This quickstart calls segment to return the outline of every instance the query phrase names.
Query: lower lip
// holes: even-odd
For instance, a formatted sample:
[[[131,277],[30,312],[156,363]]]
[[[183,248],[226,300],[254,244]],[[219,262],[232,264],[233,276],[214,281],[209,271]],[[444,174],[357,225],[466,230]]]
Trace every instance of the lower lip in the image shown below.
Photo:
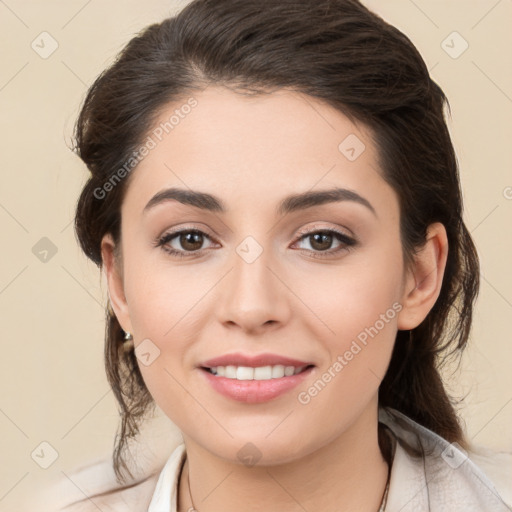
[[[292,376],[266,380],[243,380],[231,379],[224,377],[219,377],[214,375],[208,371],[201,368],[200,370],[214,389],[221,394],[234,400],[246,403],[259,403],[271,400],[289,391],[294,388],[306,379],[312,372],[314,368],[313,366],[300,373]]]

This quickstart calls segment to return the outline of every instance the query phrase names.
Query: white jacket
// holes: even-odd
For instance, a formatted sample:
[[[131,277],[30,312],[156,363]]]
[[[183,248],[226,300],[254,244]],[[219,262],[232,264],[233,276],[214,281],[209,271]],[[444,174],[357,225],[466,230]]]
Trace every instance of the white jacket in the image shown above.
[[[379,420],[390,428],[396,438],[388,497],[385,512],[512,512],[512,456],[501,457],[497,454],[491,457],[471,452],[469,456],[462,450],[397,411],[389,409],[380,409]],[[185,444],[181,443],[173,451],[163,467],[149,475],[145,479],[124,487],[103,492],[105,487],[94,495],[94,485],[85,479],[81,483],[78,475],[71,475],[73,487],[81,489],[80,494],[75,493],[78,501],[58,510],[62,512],[97,512],[99,507],[102,512],[176,512],[177,493],[179,473],[186,458]],[[476,460],[491,473],[503,496],[498,493],[494,485],[475,462]],[[423,453],[418,457],[408,451],[407,445],[416,448]],[[64,487],[55,486],[51,492],[62,493]]]

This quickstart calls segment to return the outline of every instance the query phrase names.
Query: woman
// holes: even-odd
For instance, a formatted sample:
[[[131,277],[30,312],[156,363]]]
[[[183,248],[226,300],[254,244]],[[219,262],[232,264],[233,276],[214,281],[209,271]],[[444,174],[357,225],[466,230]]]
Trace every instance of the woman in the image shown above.
[[[489,511],[509,510],[487,477],[466,454],[470,448],[438,370],[448,355],[459,356],[467,341],[479,282],[478,257],[462,216],[462,203],[456,159],[444,117],[445,97],[410,40],[355,0],[313,1],[194,0],[176,16],[149,27],[127,45],[116,62],[95,81],[86,98],[76,126],[76,150],[92,173],[77,202],[76,229],[82,249],[106,274],[109,294],[106,343],[106,372],[123,414],[113,460],[120,488],[103,496],[92,496],[68,510],[89,509],[124,502],[125,510],[227,512],[234,510]],[[182,432],[183,440],[158,473],[135,485],[124,457],[127,440],[137,435],[142,418],[157,404]]]

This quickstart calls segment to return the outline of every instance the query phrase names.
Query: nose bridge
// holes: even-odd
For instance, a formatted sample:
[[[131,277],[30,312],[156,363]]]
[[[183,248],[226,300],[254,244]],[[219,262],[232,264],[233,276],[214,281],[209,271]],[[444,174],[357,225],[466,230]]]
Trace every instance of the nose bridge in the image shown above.
[[[279,323],[285,321],[288,309],[286,305],[286,289],[274,273],[273,265],[274,259],[270,249],[265,248],[252,237],[247,237],[238,246],[235,253],[230,261],[232,269],[227,279],[226,288],[220,297],[221,305],[219,312],[222,322],[234,323],[245,330],[255,330],[267,324]]]

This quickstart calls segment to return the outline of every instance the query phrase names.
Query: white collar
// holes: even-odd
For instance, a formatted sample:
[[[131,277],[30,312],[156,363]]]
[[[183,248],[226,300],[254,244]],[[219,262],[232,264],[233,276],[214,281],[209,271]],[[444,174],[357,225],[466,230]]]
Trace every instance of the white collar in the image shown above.
[[[389,426],[397,441],[391,471],[388,497],[385,512],[508,512],[512,510],[503,501],[488,478],[467,456],[463,451],[394,409],[388,408],[379,410],[379,421]],[[185,444],[181,443],[174,450],[161,471],[149,508],[147,512],[176,512],[179,477],[186,458]],[[399,441],[418,447],[424,452],[424,456],[417,458],[409,454]]]
[[[185,444],[181,443],[175,449],[165,464],[158,479],[153,496],[147,512],[176,512],[177,508],[177,498],[179,481],[179,477],[186,458]]]
[[[397,440],[395,453],[392,466],[386,512],[504,512],[512,510],[504,502],[489,479],[457,444],[451,444],[430,430],[422,426],[398,411],[390,408],[381,409],[379,411],[379,421],[389,426]],[[424,453],[421,457],[411,456],[401,443],[402,441]]]

